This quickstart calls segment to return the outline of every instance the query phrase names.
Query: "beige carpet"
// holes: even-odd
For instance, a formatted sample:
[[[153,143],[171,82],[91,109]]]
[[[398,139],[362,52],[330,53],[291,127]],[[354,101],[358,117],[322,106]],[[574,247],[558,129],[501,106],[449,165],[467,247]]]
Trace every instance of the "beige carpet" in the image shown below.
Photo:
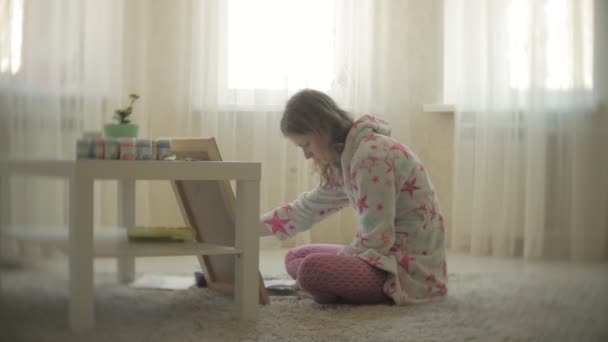
[[[245,324],[231,319],[231,300],[204,289],[192,288],[182,291],[142,290],[116,284],[114,274],[98,272],[96,276],[96,329],[87,333],[74,335],[66,329],[67,281],[64,273],[26,269],[2,269],[2,292],[0,302],[0,341],[251,341],[551,341],[608,341],[608,264],[583,265],[568,263],[546,263],[526,264],[520,261],[451,256],[449,297],[444,301],[428,305],[401,307],[382,305],[374,306],[318,305],[305,296],[274,296],[272,305],[260,308],[260,319],[257,323]]]

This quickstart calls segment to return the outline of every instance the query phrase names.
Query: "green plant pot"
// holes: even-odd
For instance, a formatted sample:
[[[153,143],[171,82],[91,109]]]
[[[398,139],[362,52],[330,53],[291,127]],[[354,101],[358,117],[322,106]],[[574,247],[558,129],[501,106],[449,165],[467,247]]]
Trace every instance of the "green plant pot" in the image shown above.
[[[108,124],[104,125],[104,137],[113,138],[137,138],[138,134],[138,126],[133,124]]]

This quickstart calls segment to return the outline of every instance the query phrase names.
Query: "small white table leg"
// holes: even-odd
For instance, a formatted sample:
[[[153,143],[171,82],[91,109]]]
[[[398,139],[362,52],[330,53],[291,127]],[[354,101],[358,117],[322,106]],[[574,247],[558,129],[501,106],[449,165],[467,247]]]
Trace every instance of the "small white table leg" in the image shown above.
[[[119,226],[128,228],[136,225],[136,180],[121,180],[119,183],[118,209],[119,219]],[[118,281],[125,284],[133,281],[135,276],[135,258],[132,256],[119,256],[117,261],[118,275]]]
[[[94,256],[93,225],[93,178],[80,174],[76,165],[75,174],[70,180],[69,247],[69,323],[72,330],[77,332],[94,327],[93,260]]]
[[[236,256],[235,269],[235,287],[234,295],[236,316],[245,319],[256,319],[258,315],[259,281],[258,277],[259,267],[259,238],[258,229],[260,185],[259,181],[245,181],[237,180],[236,197],[236,216],[235,247],[242,250],[242,254]]]
[[[10,221],[11,207],[9,182],[10,174],[2,172],[0,175],[0,259],[4,258],[11,259],[15,257],[19,259],[25,255],[16,253],[20,252],[17,248],[17,239],[10,236],[9,228],[11,223]]]
[[[0,259],[4,257],[5,250],[5,246],[3,245],[5,242],[3,239],[7,229],[8,223],[8,213],[9,209],[8,207],[9,203],[8,198],[9,197],[8,192],[9,191],[7,179],[8,175],[0,173]]]
[[[8,219],[9,208],[8,207],[9,203],[8,198],[9,197],[8,190],[9,192],[7,180],[9,176],[6,174],[1,173],[0,169],[0,261],[5,255],[6,246],[4,245],[6,242],[3,235],[7,233]],[[0,273],[0,291],[2,288],[2,281],[1,270]]]

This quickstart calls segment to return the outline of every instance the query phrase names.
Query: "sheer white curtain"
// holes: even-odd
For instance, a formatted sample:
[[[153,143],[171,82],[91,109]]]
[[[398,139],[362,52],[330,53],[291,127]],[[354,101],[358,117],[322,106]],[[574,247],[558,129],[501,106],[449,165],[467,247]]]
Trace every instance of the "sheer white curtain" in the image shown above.
[[[591,0],[501,1],[449,0],[445,2],[446,28],[446,99],[457,104],[452,248],[482,255],[523,256],[527,259],[550,258],[576,260],[596,260],[606,258],[608,249],[608,184],[606,176],[608,156],[605,151],[608,141],[607,113],[599,104],[607,99],[601,90],[605,82],[605,53],[595,49],[605,49],[605,33],[598,28],[604,28],[608,15],[603,4]]]
[[[0,25],[2,29],[0,64],[0,158],[75,158],[75,141],[85,131],[99,131],[103,122],[110,120],[112,109],[123,101],[122,51],[123,7],[120,1],[86,1],[72,0],[44,1],[2,0],[0,4]],[[2,218],[8,226],[48,226],[65,225],[67,221],[67,182],[53,179],[12,177],[9,186],[10,212]],[[101,206],[98,195],[97,206]]]
[[[299,151],[280,135],[279,124],[281,110],[288,97],[300,88],[311,87],[326,91],[355,115],[371,112],[385,116],[393,125],[393,134],[404,141],[409,127],[406,113],[422,103],[412,101],[414,89],[406,89],[409,66],[404,62],[407,49],[409,1],[275,1],[205,0],[153,1],[138,0],[38,1],[2,0],[2,25],[16,31],[0,37],[2,65],[1,86],[2,153],[9,156],[52,157],[73,157],[76,138],[86,131],[100,131],[104,123],[110,122],[113,110],[125,104],[127,94],[135,92],[141,95],[131,120],[139,125],[141,137],[215,137],[225,160],[235,159],[259,161],[263,164],[262,211],[294,199],[299,192],[312,188],[318,179]],[[11,180],[11,225],[65,225],[67,218],[66,184],[53,180]],[[174,226],[184,224],[170,187],[161,182],[137,182],[137,224]],[[328,242],[345,243],[351,241],[356,226],[351,211],[345,210],[309,233],[286,243]],[[100,182],[97,187],[95,224],[112,224],[116,222],[116,188],[112,182]],[[272,246],[279,243],[269,238],[263,245]],[[23,10],[22,16],[12,14],[17,6]],[[431,10],[440,8],[434,3]]]

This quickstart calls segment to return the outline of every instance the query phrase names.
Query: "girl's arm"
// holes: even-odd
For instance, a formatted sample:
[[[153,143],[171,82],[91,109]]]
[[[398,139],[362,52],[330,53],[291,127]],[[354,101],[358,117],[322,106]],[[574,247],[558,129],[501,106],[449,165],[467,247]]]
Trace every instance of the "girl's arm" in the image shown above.
[[[274,234],[278,239],[283,240],[293,236],[300,232],[308,230],[317,223],[348,205],[349,201],[345,193],[340,189],[324,189],[318,186],[311,191],[301,194],[294,202],[286,204],[271,211],[263,215],[260,220],[261,224],[267,231],[266,235],[260,235],[263,236]]]

